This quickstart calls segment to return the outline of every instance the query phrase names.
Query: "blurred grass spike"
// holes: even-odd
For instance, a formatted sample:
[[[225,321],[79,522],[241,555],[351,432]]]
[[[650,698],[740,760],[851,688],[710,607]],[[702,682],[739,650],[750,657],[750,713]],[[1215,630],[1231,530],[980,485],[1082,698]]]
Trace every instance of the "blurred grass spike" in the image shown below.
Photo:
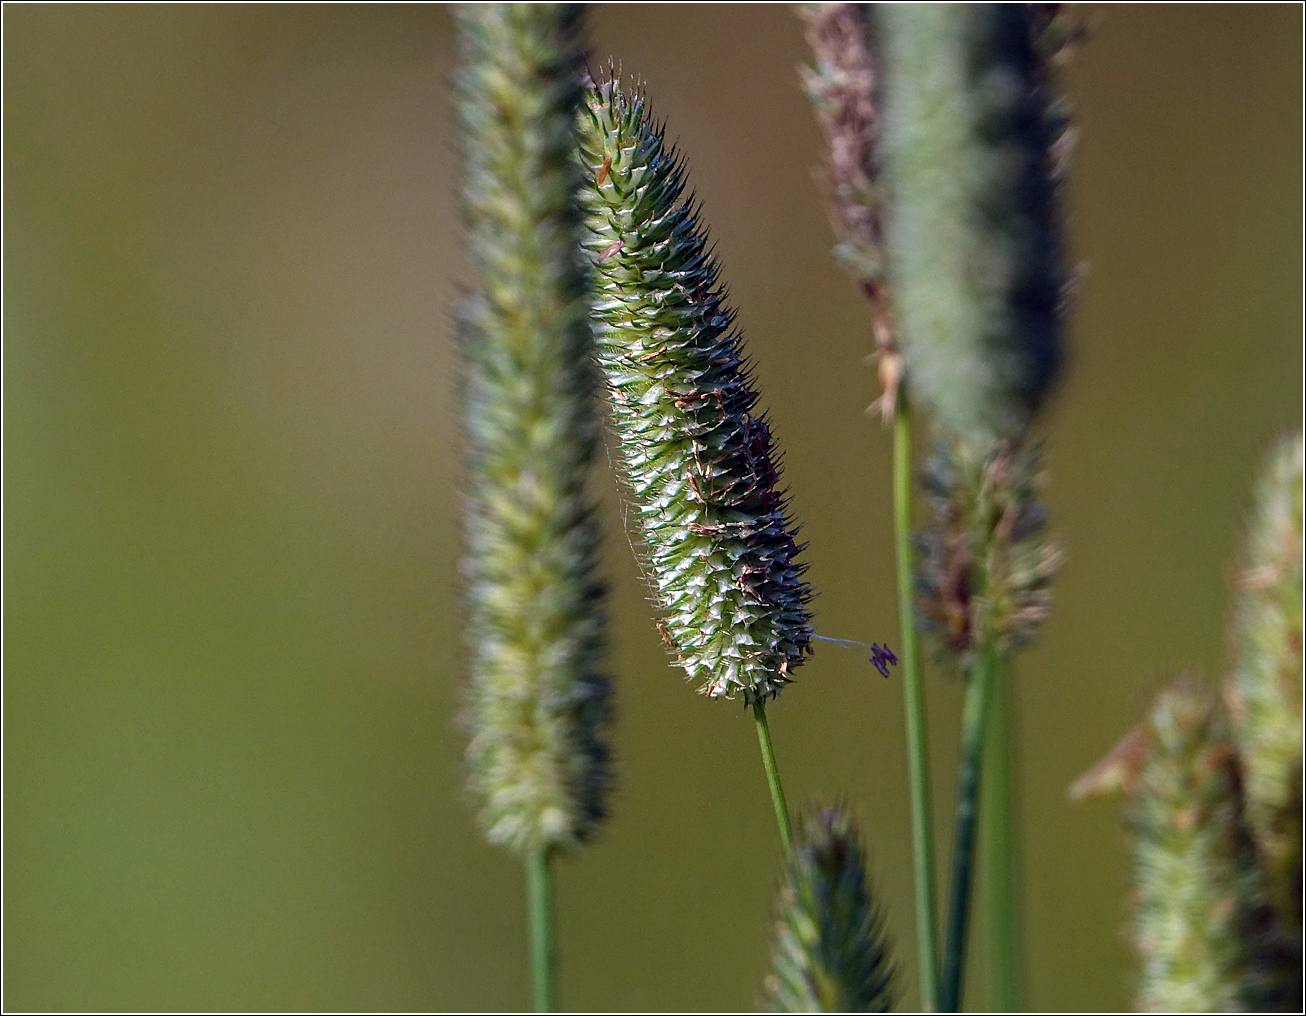
[[[886,268],[893,296],[896,338],[906,359],[905,381],[912,404],[927,408],[943,428],[982,445],[1020,439],[1053,387],[1062,359],[1061,328],[1069,278],[1062,265],[1057,178],[1064,165],[1065,112],[1050,93],[1047,64],[1034,36],[1042,31],[1043,17],[1024,4],[877,4],[873,19],[884,63],[882,141],[888,196]]]
[[[640,93],[628,94],[612,73],[589,90],[580,117],[580,150],[586,176],[581,196],[588,228],[585,241],[592,267],[596,353],[606,381],[618,454],[633,499],[642,541],[643,564],[664,615],[658,627],[692,680],[712,699],[742,694],[747,704],[765,703],[786,685],[811,649],[810,593],[779,479],[778,461],[766,415],[760,413],[732,311],[725,307],[717,269],[691,200],[683,198],[686,172]]]
[[[1277,442],[1257,483],[1241,566],[1235,577],[1232,630],[1233,668],[1219,698],[1186,675],[1159,695],[1147,718],[1070,788],[1072,798],[1120,790],[1128,797],[1127,821],[1135,838],[1132,940],[1143,966],[1138,1006],[1145,1011],[1299,1011],[1302,988],[1301,832],[1302,782],[1302,606],[1303,442],[1300,431]]]
[[[1128,824],[1134,835],[1134,907],[1132,941],[1143,965],[1138,1008],[1153,1012],[1252,1011],[1281,1008],[1294,962],[1265,898],[1264,877],[1243,818],[1241,778],[1225,712],[1219,700],[1188,674],[1159,695],[1144,724],[1148,750],[1136,756],[1138,769],[1129,781]]]
[[[852,3],[814,3],[797,5],[815,61],[815,67],[801,69],[803,83],[827,142],[828,152],[824,175],[831,215],[840,242],[834,253],[869,299],[879,300],[883,287],[884,206],[878,163],[877,143],[879,128],[879,76],[873,54],[865,5]]]
[[[1303,441],[1301,431],[1281,439],[1272,449],[1256,486],[1240,567],[1235,577],[1232,626],[1233,668],[1225,684],[1225,697],[1233,719],[1233,732],[1243,764],[1248,820],[1266,865],[1273,896],[1283,921],[1301,938],[1302,917],[1303,645]]]
[[[1038,444],[994,443],[952,436],[942,427],[936,450],[921,470],[920,481],[934,514],[933,525],[918,536],[917,606],[922,629],[935,639],[938,659],[954,671],[969,674],[962,724],[962,744],[947,933],[940,985],[940,1006],[954,1012],[962,1001],[978,820],[982,824],[988,885],[985,896],[994,1009],[1002,1012],[1020,1009],[1021,967],[1018,872],[1015,857],[1016,832],[1012,785],[1014,779],[1010,736],[1013,706],[1006,660],[1035,640],[1051,608],[1051,582],[1062,560],[1058,547],[1045,533],[1047,514],[1037,498],[1041,481]]]
[[[877,405],[886,424],[894,415],[903,366],[895,341],[885,267],[885,198],[881,161],[882,70],[877,59],[868,5],[855,3],[810,3],[797,6],[814,59],[814,66],[801,68],[802,81],[828,145],[823,177],[831,220],[839,242],[833,250],[836,258],[874,308],[873,332],[882,393]]]
[[[463,195],[469,229],[469,248],[479,282],[459,311],[466,365],[464,382],[468,488],[465,504],[465,572],[470,682],[467,697],[469,783],[488,839],[526,856],[572,847],[589,837],[603,816],[608,785],[608,682],[599,670],[603,621],[595,569],[598,532],[584,488],[599,429],[576,194],[579,183],[573,128],[580,95],[579,7],[562,5],[484,4],[457,7],[463,61],[458,80],[466,175]]]
[[[879,910],[868,884],[865,858],[854,824],[842,809],[820,809],[801,817],[785,867],[776,907],[772,949],[773,972],[767,978],[765,987],[768,1010],[778,1012],[888,1012],[893,1000],[893,972]]]
[[[933,524],[918,536],[919,568],[917,587],[922,628],[936,640],[940,658],[969,670],[979,647],[990,644],[1003,657],[1032,643],[1051,609],[1051,581],[1061,564],[1061,550],[1045,533],[1047,513],[1038,498],[1042,481],[1039,445],[1020,447],[1001,445],[982,452],[965,440],[943,438],[923,467],[920,479],[934,516]]]

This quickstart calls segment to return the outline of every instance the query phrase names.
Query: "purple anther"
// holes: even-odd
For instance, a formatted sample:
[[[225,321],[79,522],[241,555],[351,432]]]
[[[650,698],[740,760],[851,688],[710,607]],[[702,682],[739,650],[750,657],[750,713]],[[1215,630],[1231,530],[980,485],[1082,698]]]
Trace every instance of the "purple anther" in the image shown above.
[[[888,666],[898,663],[898,659],[886,645],[882,646],[877,643],[872,643],[872,655],[869,659],[885,679],[890,676]]]

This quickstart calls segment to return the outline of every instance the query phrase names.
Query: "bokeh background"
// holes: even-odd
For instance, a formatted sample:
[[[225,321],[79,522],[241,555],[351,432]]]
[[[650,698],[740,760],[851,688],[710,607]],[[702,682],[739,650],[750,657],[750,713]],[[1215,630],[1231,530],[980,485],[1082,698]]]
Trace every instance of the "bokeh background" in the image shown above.
[[[450,12],[438,6],[6,6],[4,12],[4,1005],[18,1009],[514,1009],[527,1003],[522,875],[515,860],[480,840],[461,792],[457,372],[450,311],[469,276],[461,251],[450,77],[456,56]],[[1189,665],[1217,675],[1225,661],[1226,577],[1256,460],[1271,438],[1301,421],[1301,10],[1298,5],[1088,7],[1092,33],[1064,77],[1082,135],[1067,196],[1071,247],[1089,271],[1074,314],[1072,369],[1046,422],[1049,508],[1068,557],[1044,640],[1018,662],[1028,1003],[1040,1009],[1113,1010],[1128,1004],[1131,965],[1120,937],[1128,868],[1115,802],[1067,803],[1065,787],[1114,742],[1161,680]],[[798,86],[802,30],[787,6],[615,6],[592,11],[593,55],[638,73],[687,157],[782,445],[824,634],[895,643],[887,434],[863,412],[875,395],[867,310],[830,258],[831,234],[813,173],[821,142]],[[701,700],[668,667],[619,523],[616,487],[602,477],[621,782],[602,841],[559,867],[563,1003],[573,1009],[739,1009],[758,1003],[777,859],[772,817],[751,724],[738,706]],[[791,802],[846,800],[861,820],[896,948],[905,1009],[916,1001],[901,692],[856,654],[823,647],[770,715]],[[941,864],[946,860],[961,688],[933,674],[928,685]]]

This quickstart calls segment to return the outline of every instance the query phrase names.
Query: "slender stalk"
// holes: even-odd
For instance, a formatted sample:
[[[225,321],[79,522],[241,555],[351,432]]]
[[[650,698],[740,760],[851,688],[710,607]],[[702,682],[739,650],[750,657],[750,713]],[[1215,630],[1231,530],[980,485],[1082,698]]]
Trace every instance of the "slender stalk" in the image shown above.
[[[987,882],[987,920],[990,942],[992,1008],[999,1012],[1021,1012],[1019,931],[1017,916],[1017,881],[1012,786],[1012,748],[1010,740],[1012,699],[1006,675],[998,667],[993,677],[992,699],[984,758],[984,792],[981,803],[983,852],[986,860]]]
[[[969,679],[962,721],[962,754],[959,781],[947,935],[939,997],[941,1009],[946,1012],[959,1012],[962,992],[975,853],[977,824],[987,717],[998,664],[997,652],[989,645],[985,645],[978,654]]]
[[[781,837],[786,853],[788,853],[791,843],[790,823],[786,801],[780,781],[778,770],[767,722],[763,700],[759,699],[754,701],[753,708],[759,742],[772,800]]]
[[[555,957],[553,934],[553,902],[548,850],[539,850],[529,855],[527,862],[533,996],[534,1011],[544,1013],[556,1010]]]
[[[921,1007],[928,1012],[938,1010],[938,938],[935,901],[934,846],[928,757],[929,753],[919,648],[917,639],[911,543],[912,446],[910,409],[904,393],[899,391],[894,422],[893,490],[899,609],[903,655],[903,676],[909,763],[918,955],[921,986]]]

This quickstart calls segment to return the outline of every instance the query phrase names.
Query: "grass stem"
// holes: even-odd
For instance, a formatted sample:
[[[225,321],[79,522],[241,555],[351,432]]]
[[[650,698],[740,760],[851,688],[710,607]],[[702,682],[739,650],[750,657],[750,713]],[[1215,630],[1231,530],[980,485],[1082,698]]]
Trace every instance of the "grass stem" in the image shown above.
[[[976,836],[987,719],[998,666],[997,652],[986,644],[978,653],[968,683],[962,719],[962,753],[959,779],[946,946],[939,995],[941,1010],[947,1012],[960,1011],[966,953],[976,842]]]
[[[528,884],[528,903],[530,926],[532,975],[534,1011],[542,1013],[554,1012],[556,1007],[555,961],[553,934],[554,926],[551,875],[549,868],[549,851],[540,850],[529,855],[527,862]]]
[[[1007,676],[998,667],[993,679],[992,699],[984,759],[984,792],[981,804],[983,852],[986,860],[987,882],[987,920],[990,943],[992,1007],[997,1012],[1021,1012],[1019,933],[1017,913],[1017,881],[1012,784],[1012,749],[1010,734],[1012,702]]]
[[[757,698],[752,706],[765,770],[782,841],[787,855],[790,848],[791,838],[790,824],[787,806],[780,780],[766,716],[764,702]]]
[[[938,939],[935,896],[934,845],[931,805],[928,738],[915,617],[914,573],[911,548],[912,448],[910,410],[903,392],[899,393],[894,423],[893,496],[899,608],[901,628],[904,695],[908,749],[915,887],[916,923],[922,1009],[936,1012],[938,1005]]]

